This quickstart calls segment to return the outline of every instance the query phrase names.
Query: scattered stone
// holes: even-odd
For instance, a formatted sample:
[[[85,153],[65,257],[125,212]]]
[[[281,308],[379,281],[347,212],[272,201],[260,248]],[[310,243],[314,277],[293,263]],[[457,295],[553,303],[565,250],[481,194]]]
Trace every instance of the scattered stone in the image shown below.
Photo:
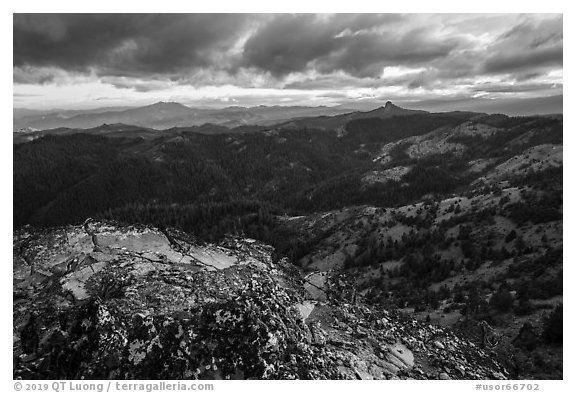
[[[491,374],[494,379],[503,380],[508,379],[502,373],[498,372],[492,372]]]
[[[437,348],[444,350],[445,348],[445,346],[439,341],[435,341],[434,344]]]
[[[326,336],[319,324],[317,321],[316,323],[314,323],[310,324],[310,330],[312,334],[312,345],[322,347],[326,345]]]

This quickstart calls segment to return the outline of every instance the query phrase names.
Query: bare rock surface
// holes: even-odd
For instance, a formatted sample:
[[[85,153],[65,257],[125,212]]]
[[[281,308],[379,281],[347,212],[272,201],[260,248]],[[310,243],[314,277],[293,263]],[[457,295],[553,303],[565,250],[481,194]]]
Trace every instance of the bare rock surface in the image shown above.
[[[218,244],[201,244],[183,233],[167,229],[125,226],[88,220],[84,225],[43,231],[27,227],[14,232],[14,326],[14,378],[37,379],[377,379],[395,378],[430,379],[482,379],[507,378],[508,371],[488,353],[444,328],[420,323],[395,313],[329,298],[314,300],[306,290],[305,277],[285,259],[273,264],[271,247],[251,239],[230,237]]]

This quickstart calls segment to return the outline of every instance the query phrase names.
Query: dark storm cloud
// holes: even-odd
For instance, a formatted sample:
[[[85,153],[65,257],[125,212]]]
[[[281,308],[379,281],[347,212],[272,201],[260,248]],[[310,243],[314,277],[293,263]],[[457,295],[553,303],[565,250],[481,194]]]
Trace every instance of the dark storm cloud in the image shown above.
[[[14,80],[18,83],[50,83],[54,80],[53,69],[81,72],[93,71],[102,76],[131,76],[140,77],[160,75],[179,81],[184,73],[200,69],[223,70],[234,76],[242,67],[267,72],[280,79],[288,74],[313,69],[322,74],[342,71],[354,78],[379,77],[384,67],[398,65],[412,67],[432,65],[438,69],[435,76],[447,79],[476,75],[514,72],[527,74],[546,66],[561,66],[563,53],[562,17],[521,21],[484,48],[475,47],[464,34],[440,35],[438,23],[424,23],[412,15],[380,14],[292,15],[197,14],[14,14]],[[238,54],[225,55],[242,34],[253,26],[257,27]],[[409,81],[413,86],[422,82]]]
[[[490,54],[484,66],[485,72],[494,73],[518,72],[545,66],[562,66],[563,58],[563,21],[562,16],[537,22],[533,21],[526,21],[515,26],[499,38],[489,49]]]
[[[528,92],[539,91],[548,89],[552,89],[562,87],[562,85],[558,85],[553,83],[532,83],[530,84],[509,85],[489,84],[481,84],[473,87],[472,91],[480,92],[501,93],[509,93]]]
[[[49,69],[41,69],[26,67],[20,67],[14,68],[13,73],[13,80],[15,83],[26,84],[37,84],[41,85],[53,82],[56,76],[55,74],[55,70]]]
[[[562,46],[544,48],[539,50],[513,54],[500,54],[491,58],[486,62],[485,69],[487,72],[496,73],[512,72],[522,70],[543,66],[557,66],[562,64],[563,56],[563,50]]]
[[[257,67],[278,76],[305,70],[308,66],[315,65],[320,72],[329,72],[341,70],[358,77],[378,76],[385,65],[402,64],[418,65],[439,57],[446,57],[459,43],[458,38],[444,39],[438,38],[424,27],[413,26],[404,32],[397,27],[410,26],[410,19],[401,15],[336,15],[332,17],[319,18],[313,15],[282,15],[270,21],[248,40],[244,48],[245,65]]]
[[[341,69],[353,75],[364,76],[377,76],[381,74],[383,67],[399,64],[407,66],[419,66],[437,58],[445,57],[458,46],[458,39],[441,40],[434,38],[424,29],[417,28],[401,36],[370,34],[347,37],[341,50],[333,54],[329,59],[320,61],[321,69],[334,70]]]
[[[69,14],[64,15],[52,14],[14,14],[14,66],[57,67],[65,70],[84,71],[94,68],[106,75],[136,75],[150,73],[174,73],[183,69],[208,66],[212,52],[228,48],[237,37],[238,33],[249,18],[249,15],[205,14]]]
[[[281,75],[305,69],[308,63],[315,58],[325,56],[337,48],[337,42],[333,39],[333,35],[339,32],[333,27],[328,27],[318,23],[314,15],[287,15],[276,18],[261,29],[246,42],[244,49],[245,65],[252,66],[271,72],[276,75]]]
[[[289,83],[283,86],[288,89],[307,90],[324,90],[350,88],[369,87],[375,87],[375,82],[373,78],[359,78],[344,74],[338,74],[336,75],[320,75],[302,80]]]
[[[329,14],[41,14],[15,14],[13,22],[13,82],[30,91],[39,86],[46,89],[88,83],[122,91],[123,94],[158,92],[165,94],[191,87],[195,89],[207,86],[285,90],[282,94],[292,94],[294,90],[331,94],[345,91],[379,89],[377,93],[418,94],[440,91],[444,94],[475,93],[525,93],[562,89],[563,31],[562,15],[515,15]]]
[[[417,71],[404,75],[382,78],[373,78],[368,76],[364,77],[357,77],[343,73],[320,75],[312,77],[307,79],[286,84],[284,87],[288,89],[309,90],[351,89],[356,88],[374,88],[390,86],[407,86],[416,85],[421,86],[427,84],[427,80],[434,77],[422,72]]]
[[[147,92],[154,91],[165,90],[170,88],[172,84],[167,80],[146,79],[132,78],[128,78],[113,76],[107,76],[102,78],[101,77],[101,81],[108,84],[120,89],[131,89],[137,92]]]

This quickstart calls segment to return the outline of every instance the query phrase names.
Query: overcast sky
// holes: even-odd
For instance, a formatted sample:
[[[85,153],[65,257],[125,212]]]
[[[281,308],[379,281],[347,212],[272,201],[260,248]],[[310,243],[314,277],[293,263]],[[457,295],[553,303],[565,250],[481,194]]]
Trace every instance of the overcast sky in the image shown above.
[[[279,15],[265,14],[94,14],[15,14],[13,21],[13,106],[39,109],[52,108],[85,108],[109,106],[142,105],[160,101],[175,101],[194,106],[315,105],[335,105],[343,103],[381,101],[410,102],[480,98],[531,98],[561,95],[563,87],[563,21],[561,15],[399,14],[283,14]]]

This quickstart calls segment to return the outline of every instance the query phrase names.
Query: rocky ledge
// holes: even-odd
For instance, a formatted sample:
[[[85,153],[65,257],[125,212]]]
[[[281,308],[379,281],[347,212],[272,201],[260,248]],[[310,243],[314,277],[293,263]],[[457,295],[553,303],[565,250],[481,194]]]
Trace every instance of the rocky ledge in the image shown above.
[[[168,229],[127,226],[89,220],[83,225],[47,230],[26,227],[14,232],[14,281],[13,292],[14,378],[33,379],[400,379],[506,379],[509,373],[489,352],[443,328],[418,322],[396,313],[338,300],[315,301],[306,290],[303,276],[286,259],[273,264],[271,247],[251,239],[230,237],[219,244],[203,244],[181,232]]]

